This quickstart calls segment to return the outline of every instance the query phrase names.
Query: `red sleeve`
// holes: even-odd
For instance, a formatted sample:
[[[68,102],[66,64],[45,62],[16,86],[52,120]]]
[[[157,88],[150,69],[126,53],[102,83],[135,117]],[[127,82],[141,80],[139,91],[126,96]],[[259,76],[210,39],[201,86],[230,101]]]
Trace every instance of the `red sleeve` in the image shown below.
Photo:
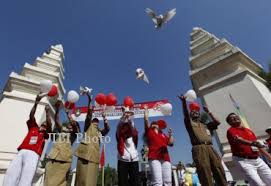
[[[251,138],[251,140],[257,140],[257,138],[253,131],[248,128],[246,128],[247,132],[247,134],[248,132]]]
[[[36,122],[35,117],[34,120],[30,120],[30,118],[27,122],[27,125],[29,130],[34,127],[38,127],[37,123]]]
[[[229,142],[229,143],[233,142],[235,137],[236,137],[230,129],[227,131],[227,138]]]

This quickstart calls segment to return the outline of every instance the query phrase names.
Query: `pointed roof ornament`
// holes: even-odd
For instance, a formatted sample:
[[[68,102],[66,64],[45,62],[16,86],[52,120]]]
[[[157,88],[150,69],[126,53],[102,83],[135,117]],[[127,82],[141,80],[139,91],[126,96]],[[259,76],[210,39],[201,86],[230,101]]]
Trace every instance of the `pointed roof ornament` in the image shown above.
[[[58,44],[54,46],[56,47],[54,48],[56,48],[63,52],[63,48],[62,44]]]
[[[193,27],[193,29],[191,30],[196,31],[201,30],[201,28],[199,27]]]

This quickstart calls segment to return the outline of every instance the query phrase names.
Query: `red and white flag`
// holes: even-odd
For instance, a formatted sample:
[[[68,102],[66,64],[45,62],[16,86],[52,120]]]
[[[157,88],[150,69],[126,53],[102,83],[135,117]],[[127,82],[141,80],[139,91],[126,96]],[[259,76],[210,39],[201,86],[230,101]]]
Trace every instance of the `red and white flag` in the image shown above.
[[[149,117],[167,116],[171,115],[171,112],[163,112],[163,106],[169,104],[169,100],[159,100],[157,101],[152,101],[139,103],[135,103],[133,107],[134,108],[129,109],[134,112],[134,118],[143,118],[144,116],[144,108],[145,104],[148,107]],[[101,120],[102,120],[102,113],[105,112],[108,120],[116,120],[120,119],[123,113],[122,112],[122,105],[117,105],[112,108],[108,109],[102,106],[93,106],[93,118],[95,117]],[[88,109],[88,107],[78,107],[74,109],[73,108],[72,116],[74,120],[79,121],[84,121],[86,117]]]

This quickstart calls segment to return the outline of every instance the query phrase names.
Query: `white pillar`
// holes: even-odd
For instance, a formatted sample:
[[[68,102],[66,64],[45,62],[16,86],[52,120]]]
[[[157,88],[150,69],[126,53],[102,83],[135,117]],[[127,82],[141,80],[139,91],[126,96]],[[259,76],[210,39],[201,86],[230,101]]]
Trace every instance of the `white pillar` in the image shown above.
[[[51,80],[58,87],[60,99],[65,93],[65,89],[63,84],[64,76],[64,70],[62,62],[64,58],[64,54],[62,45],[57,45],[55,46],[51,46],[47,53],[43,53],[42,57],[37,57],[33,65],[26,63],[23,68],[22,72],[18,74],[14,72],[11,73],[2,94],[0,101],[1,124],[0,125],[0,186],[2,183],[4,174],[11,160],[16,156],[18,147],[24,138],[28,131],[26,121],[28,120],[30,111],[34,103],[35,98],[40,90],[40,81],[44,79]],[[56,100],[54,99],[43,98],[37,109],[35,116],[38,124],[41,124],[45,119],[45,114],[44,110],[45,104],[50,104],[50,111],[53,117],[54,111],[53,105]]]
[[[270,126],[271,116],[271,96],[270,92],[264,84],[266,82],[257,75],[262,69],[262,67],[237,47],[234,46],[224,39],[219,39],[201,28],[194,28],[190,35],[191,37],[190,47],[191,55],[189,59],[191,68],[190,73],[190,77],[194,88],[204,104],[206,104],[213,113],[219,118],[222,123],[215,134],[226,164],[231,171],[235,179],[241,177],[241,176],[232,163],[230,148],[228,141],[226,137],[226,132],[229,127],[225,120],[226,116],[232,112],[237,112],[229,96],[230,93],[238,103],[242,112],[246,117],[250,127],[256,134],[259,139],[265,138],[266,136],[265,129]]]

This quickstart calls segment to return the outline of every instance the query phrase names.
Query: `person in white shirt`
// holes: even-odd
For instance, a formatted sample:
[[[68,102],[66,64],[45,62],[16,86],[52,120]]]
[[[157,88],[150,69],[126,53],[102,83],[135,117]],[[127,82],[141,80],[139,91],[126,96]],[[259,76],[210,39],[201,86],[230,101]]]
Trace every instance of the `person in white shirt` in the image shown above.
[[[138,186],[139,184],[139,167],[138,163],[139,157],[137,150],[138,136],[138,132],[133,123],[132,118],[133,112],[129,111],[127,108],[123,110],[123,115],[118,125],[116,135],[117,142],[118,156],[118,185],[121,186]]]

